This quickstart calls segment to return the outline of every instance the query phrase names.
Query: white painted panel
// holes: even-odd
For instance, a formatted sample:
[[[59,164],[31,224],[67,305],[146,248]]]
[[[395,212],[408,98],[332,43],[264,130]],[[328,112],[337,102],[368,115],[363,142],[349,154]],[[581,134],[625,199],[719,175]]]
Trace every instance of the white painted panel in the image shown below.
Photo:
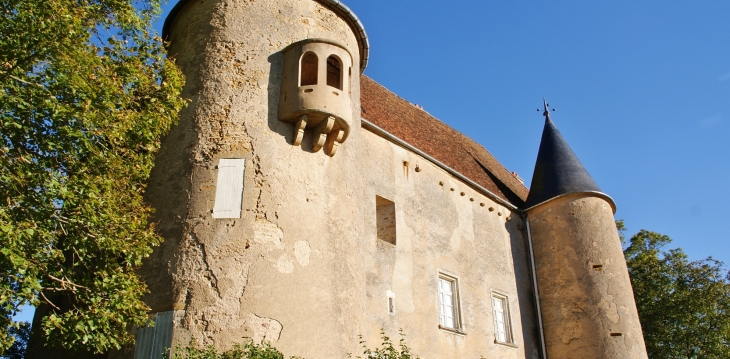
[[[136,336],[134,359],[149,359],[149,354],[151,351],[152,343],[154,336],[155,327],[143,327],[139,328]]]
[[[213,212],[213,218],[240,218],[241,212],[241,206],[245,165],[245,159],[220,159],[218,166],[218,174],[215,201]]]
[[[172,339],[173,316],[174,312],[171,311],[157,313],[154,330],[154,338],[152,343],[150,359],[161,359],[165,358],[171,345]]]

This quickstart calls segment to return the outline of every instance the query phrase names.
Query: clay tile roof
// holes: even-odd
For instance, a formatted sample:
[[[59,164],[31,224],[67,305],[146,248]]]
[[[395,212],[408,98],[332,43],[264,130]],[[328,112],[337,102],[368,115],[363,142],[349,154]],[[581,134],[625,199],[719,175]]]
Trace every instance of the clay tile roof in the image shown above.
[[[362,117],[448,166],[517,207],[522,207],[528,194],[527,188],[505,168],[482,146],[463,134],[393,93],[367,76],[361,75],[361,97]]]

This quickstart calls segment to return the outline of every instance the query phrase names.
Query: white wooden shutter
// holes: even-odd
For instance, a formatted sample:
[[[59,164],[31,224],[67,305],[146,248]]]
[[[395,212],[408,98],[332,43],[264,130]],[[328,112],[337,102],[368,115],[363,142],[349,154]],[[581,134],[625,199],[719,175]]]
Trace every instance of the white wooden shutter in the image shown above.
[[[155,315],[155,323],[154,327],[145,327],[139,328],[135,345],[134,359],[161,359],[165,358],[171,345],[174,310],[173,311],[160,312]]]
[[[154,339],[151,348],[151,352],[150,359],[162,359],[166,358],[166,355],[171,346],[174,311],[167,311],[165,312],[159,312],[156,317],[154,331]]]
[[[218,166],[218,174],[215,201],[213,212],[213,218],[240,218],[245,164],[245,159],[220,159]]]
[[[148,359],[151,351],[152,344],[154,337],[154,327],[142,327],[138,329],[135,345],[134,359]]]

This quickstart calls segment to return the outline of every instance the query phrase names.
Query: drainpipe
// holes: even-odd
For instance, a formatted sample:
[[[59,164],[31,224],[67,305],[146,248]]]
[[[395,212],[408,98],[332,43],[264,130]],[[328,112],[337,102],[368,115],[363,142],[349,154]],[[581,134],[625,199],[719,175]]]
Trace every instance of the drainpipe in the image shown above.
[[[534,256],[533,245],[531,236],[530,223],[525,212],[522,212],[522,217],[525,223],[528,243],[530,266],[531,271],[533,288],[535,295],[535,305],[537,313],[540,346],[543,359],[547,359],[545,340],[542,318],[539,295]]]

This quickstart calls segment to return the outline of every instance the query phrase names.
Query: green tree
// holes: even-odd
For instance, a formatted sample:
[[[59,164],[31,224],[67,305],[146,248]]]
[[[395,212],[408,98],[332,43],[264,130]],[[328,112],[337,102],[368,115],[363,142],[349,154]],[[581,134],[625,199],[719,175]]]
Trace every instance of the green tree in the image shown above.
[[[151,23],[159,14],[160,0],[0,0],[0,209],[0,353],[10,347],[15,339],[12,333],[21,327],[11,319],[20,306],[28,304],[47,309],[47,314],[38,325],[50,345],[97,352],[104,352],[133,341],[127,327],[146,323],[148,307],[140,299],[147,290],[134,271],[161,241],[149,220],[152,210],[143,200],[143,193],[161,138],[174,123],[184,103],[179,94],[184,80],[176,66],[165,58],[161,39],[152,35]]]
[[[698,261],[690,261],[685,253],[680,249],[663,249],[672,241],[668,236],[653,232],[642,230],[631,238],[629,244],[624,251],[636,301],[637,307],[649,357],[653,359],[675,358],[698,359],[723,359],[730,358],[730,272],[724,272],[722,262],[709,258]]]
[[[5,359],[23,359],[25,356],[27,345],[30,335],[30,323],[26,322],[22,322],[16,327],[10,327],[9,333],[14,337],[14,341],[12,345],[0,356],[0,358]]]

